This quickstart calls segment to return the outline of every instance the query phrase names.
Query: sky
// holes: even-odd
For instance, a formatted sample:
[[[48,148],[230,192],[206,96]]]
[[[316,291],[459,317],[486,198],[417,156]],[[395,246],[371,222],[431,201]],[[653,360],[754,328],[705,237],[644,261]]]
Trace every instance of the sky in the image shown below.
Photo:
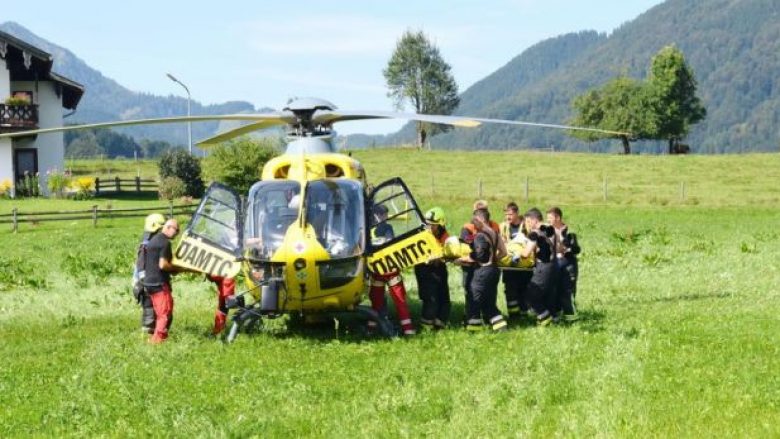
[[[325,98],[344,110],[394,110],[382,72],[404,30],[422,30],[441,51],[462,91],[499,68],[529,47],[545,39],[571,32],[591,30],[607,33],[663,1],[657,0],[455,0],[377,1],[367,0],[270,2],[266,1],[136,0],[130,2],[38,0],[34,2],[8,1],[0,9],[0,21],[15,21],[40,36],[73,52],[89,65],[131,90],[159,95],[186,95],[182,87],[166,77],[168,71],[189,87],[193,99],[205,104],[244,99],[257,107],[281,109],[290,97],[311,97]],[[337,128],[341,135],[359,132],[375,134],[395,131],[404,123],[400,121],[365,121],[340,124]]]

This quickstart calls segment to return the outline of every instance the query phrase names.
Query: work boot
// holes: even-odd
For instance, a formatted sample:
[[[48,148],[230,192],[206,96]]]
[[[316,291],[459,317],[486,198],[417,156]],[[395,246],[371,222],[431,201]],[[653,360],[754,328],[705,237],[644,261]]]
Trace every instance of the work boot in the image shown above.
[[[424,319],[420,319],[420,324],[421,332],[430,332],[434,330],[435,328],[435,322],[430,320]]]
[[[367,327],[366,327],[368,335],[375,335],[377,331],[377,326],[378,328],[377,322],[373,321],[374,320],[369,320],[367,323]]]
[[[412,323],[412,319],[404,319],[400,321],[401,326],[403,335],[407,336],[416,335],[416,331]]]
[[[551,325],[553,322],[553,318],[551,314],[547,311],[546,311],[541,314],[537,315],[536,319],[537,323],[537,326],[541,327],[545,327]]]

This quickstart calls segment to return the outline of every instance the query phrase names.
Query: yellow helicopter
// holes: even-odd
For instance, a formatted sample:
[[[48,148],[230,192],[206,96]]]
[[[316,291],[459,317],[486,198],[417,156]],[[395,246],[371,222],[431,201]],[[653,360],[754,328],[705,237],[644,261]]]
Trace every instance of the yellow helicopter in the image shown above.
[[[287,313],[311,316],[342,312],[356,312],[376,322],[383,335],[393,335],[393,329],[389,322],[367,306],[361,305],[367,286],[368,272],[383,274],[407,268],[435,258],[458,255],[463,250],[457,244],[446,251],[426,228],[425,220],[409,189],[399,177],[372,186],[368,184],[364,168],[356,159],[336,151],[332,124],[342,121],[395,118],[473,128],[484,123],[493,123],[603,132],[597,129],[494,119],[368,111],[337,111],[335,105],[322,99],[304,98],[291,101],[280,113],[162,118],[90,124],[3,134],[1,138],[79,129],[192,121],[231,120],[250,121],[245,125],[199,142],[199,146],[206,147],[264,128],[286,126],[289,143],[284,154],[269,161],[263,168],[261,180],[254,184],[247,194],[239,194],[216,181],[209,186],[174,252],[174,266],[211,275],[231,278],[243,273],[247,286],[246,292],[228,300],[228,307],[236,310],[227,340],[232,341],[242,327]],[[393,226],[395,237],[387,242],[371,242],[371,229],[384,222]],[[373,215],[377,208],[386,211],[388,215]],[[616,136],[628,133],[607,132]]]

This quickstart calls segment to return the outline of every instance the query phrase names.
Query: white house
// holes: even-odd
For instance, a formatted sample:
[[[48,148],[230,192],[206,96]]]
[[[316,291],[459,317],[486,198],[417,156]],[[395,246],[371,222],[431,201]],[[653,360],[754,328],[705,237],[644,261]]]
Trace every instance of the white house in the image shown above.
[[[75,110],[84,92],[83,86],[52,71],[53,60],[51,55],[0,30],[0,134],[23,131],[33,129],[59,127],[63,125],[63,109]],[[55,168],[63,171],[64,157],[63,133],[50,133],[22,137],[0,138],[0,182],[7,180],[17,182],[27,173],[40,173],[40,187],[46,192],[46,171]],[[19,106],[19,101],[6,103],[8,98],[27,98],[29,104]]]

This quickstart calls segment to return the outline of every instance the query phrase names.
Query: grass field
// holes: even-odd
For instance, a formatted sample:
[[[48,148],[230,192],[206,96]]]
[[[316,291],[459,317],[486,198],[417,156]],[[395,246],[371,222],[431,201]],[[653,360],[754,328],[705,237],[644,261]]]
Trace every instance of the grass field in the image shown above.
[[[522,202],[525,174],[531,174],[531,203],[544,207],[559,203],[583,245],[578,303],[583,319],[575,325],[543,328],[517,323],[505,334],[472,334],[456,329],[391,342],[364,337],[359,322],[350,320],[310,329],[283,318],[269,323],[264,333],[243,335],[230,347],[207,337],[215,302],[213,288],[194,276],[174,281],[176,309],[171,341],[161,346],[148,346],[136,329],[139,313],[129,293],[130,268],[142,220],[109,220],[93,229],[89,221],[22,226],[17,235],[0,229],[0,419],[0,437],[53,436],[250,436],[383,437],[630,436],[677,437],[726,436],[777,437],[780,433],[780,233],[777,229],[779,155],[660,157],[559,154],[380,151],[356,152],[374,182],[398,174],[408,182],[423,207],[440,204],[447,210],[453,230],[465,220],[481,176],[485,197],[496,207],[511,198]],[[461,319],[463,299],[459,270],[450,270],[455,323]],[[0,201],[0,213],[13,207],[43,208],[42,201]],[[604,173],[616,187],[605,204],[600,191]],[[420,314],[412,275],[406,275],[414,315]],[[689,190],[685,201],[676,192],[683,177]],[[635,189],[621,192],[617,181]],[[639,191],[639,186],[656,187],[655,192]],[[122,200],[134,205],[159,202]],[[657,188],[672,185],[668,194]]]

